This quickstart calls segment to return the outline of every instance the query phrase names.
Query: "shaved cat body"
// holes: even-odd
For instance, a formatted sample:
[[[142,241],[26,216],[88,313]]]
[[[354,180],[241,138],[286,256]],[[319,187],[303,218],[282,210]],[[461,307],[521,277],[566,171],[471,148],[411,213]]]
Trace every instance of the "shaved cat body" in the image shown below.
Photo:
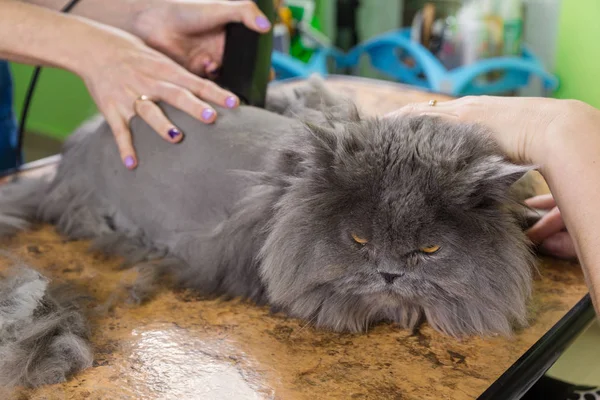
[[[281,135],[290,135],[301,126],[299,121],[252,107],[242,107],[232,110],[218,108],[219,124],[198,127],[198,122],[187,114],[166,104],[160,106],[170,120],[177,121],[178,128],[186,133],[184,141],[176,145],[170,144],[154,133],[146,123],[138,118],[133,120],[131,126],[134,144],[139,157],[139,167],[132,171],[123,168],[111,131],[104,122],[93,135],[83,135],[60,166],[61,173],[73,174],[73,170],[93,183],[87,190],[97,193],[108,203],[118,205],[120,213],[129,218],[157,245],[168,245],[188,234],[209,233],[210,229],[225,219],[234,206],[254,183],[251,179],[234,171],[262,171],[265,153],[269,152]],[[281,127],[274,131],[273,126]]]

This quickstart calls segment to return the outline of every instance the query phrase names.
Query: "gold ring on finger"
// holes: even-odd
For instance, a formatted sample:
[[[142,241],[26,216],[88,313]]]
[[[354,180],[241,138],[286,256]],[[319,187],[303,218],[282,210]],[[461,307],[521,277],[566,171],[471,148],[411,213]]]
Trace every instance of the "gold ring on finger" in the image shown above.
[[[437,104],[437,100],[433,99],[431,100],[430,100],[428,104],[430,104],[428,105],[432,107],[435,106]]]
[[[152,101],[148,96],[144,95],[141,95],[135,100],[134,105],[134,109],[136,108],[135,106],[137,105],[138,101]]]

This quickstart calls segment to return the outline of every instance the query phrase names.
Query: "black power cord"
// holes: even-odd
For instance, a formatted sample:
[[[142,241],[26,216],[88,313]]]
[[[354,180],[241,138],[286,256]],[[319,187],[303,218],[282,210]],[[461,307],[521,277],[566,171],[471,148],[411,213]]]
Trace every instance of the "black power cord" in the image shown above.
[[[18,171],[23,164],[22,153],[24,134],[31,101],[33,97],[34,91],[41,72],[41,67],[37,66],[34,70],[27,90],[22,110],[19,124],[16,148],[17,153],[16,158],[16,170]],[[59,11],[62,13],[69,13],[80,0],[72,0]]]

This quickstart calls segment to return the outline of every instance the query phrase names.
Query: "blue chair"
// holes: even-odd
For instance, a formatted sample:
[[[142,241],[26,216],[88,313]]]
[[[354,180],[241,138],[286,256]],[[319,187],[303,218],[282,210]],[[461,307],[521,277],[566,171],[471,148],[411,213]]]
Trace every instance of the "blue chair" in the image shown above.
[[[455,96],[485,94],[495,94],[512,91],[526,86],[534,75],[541,78],[545,90],[552,91],[558,87],[558,80],[544,69],[541,63],[528,48],[524,46],[520,57],[509,56],[484,59],[472,64],[449,70],[430,52],[426,48],[410,39],[410,28],[405,28],[381,35],[358,45],[347,54],[347,62],[351,64],[357,64],[362,56],[368,56],[371,64],[378,71],[396,80],[429,90]],[[494,71],[503,71],[502,77],[496,81],[486,82],[477,78]],[[401,62],[401,56],[409,56],[415,61],[415,65],[411,67]]]
[[[418,87],[429,91],[443,93],[454,96],[506,93],[527,86],[532,77],[536,76],[540,78],[546,91],[555,91],[558,86],[558,79],[546,71],[541,63],[525,45],[520,57],[510,56],[484,59],[472,64],[449,70],[430,52],[421,45],[410,40],[410,28],[405,28],[380,35],[356,46],[344,55],[339,50],[326,48],[318,49],[308,63],[303,63],[287,55],[280,53],[273,53],[273,64],[280,80],[295,77],[307,77],[312,73],[329,74],[327,60],[333,60],[336,67],[357,67],[362,57],[368,57],[373,68],[397,81]],[[503,72],[501,77],[493,82],[478,78],[495,71]],[[413,66],[406,65],[401,59],[408,57],[415,61]]]
[[[315,50],[307,64],[294,58],[287,54],[277,51],[272,51],[272,66],[275,71],[277,80],[282,80],[292,78],[308,78],[311,74],[316,73],[325,76],[329,74],[329,63],[333,64],[332,69],[338,68],[344,64],[345,60],[345,55],[340,51],[334,48],[327,48],[323,47]]]

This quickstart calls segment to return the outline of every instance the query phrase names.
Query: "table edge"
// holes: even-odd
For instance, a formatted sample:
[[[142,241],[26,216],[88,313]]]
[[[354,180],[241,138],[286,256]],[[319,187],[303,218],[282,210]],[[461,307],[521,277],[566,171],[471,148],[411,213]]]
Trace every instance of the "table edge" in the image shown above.
[[[539,339],[516,361],[478,397],[478,400],[500,399],[505,400],[520,399],[548,370],[554,364],[567,348],[595,317],[595,311],[588,293],[577,303],[555,324]]]
[[[0,179],[6,178],[15,175],[19,175],[23,173],[37,169],[46,167],[53,164],[57,164],[62,158],[61,153],[46,157],[27,163],[23,164],[22,166],[13,168],[0,172]]]

